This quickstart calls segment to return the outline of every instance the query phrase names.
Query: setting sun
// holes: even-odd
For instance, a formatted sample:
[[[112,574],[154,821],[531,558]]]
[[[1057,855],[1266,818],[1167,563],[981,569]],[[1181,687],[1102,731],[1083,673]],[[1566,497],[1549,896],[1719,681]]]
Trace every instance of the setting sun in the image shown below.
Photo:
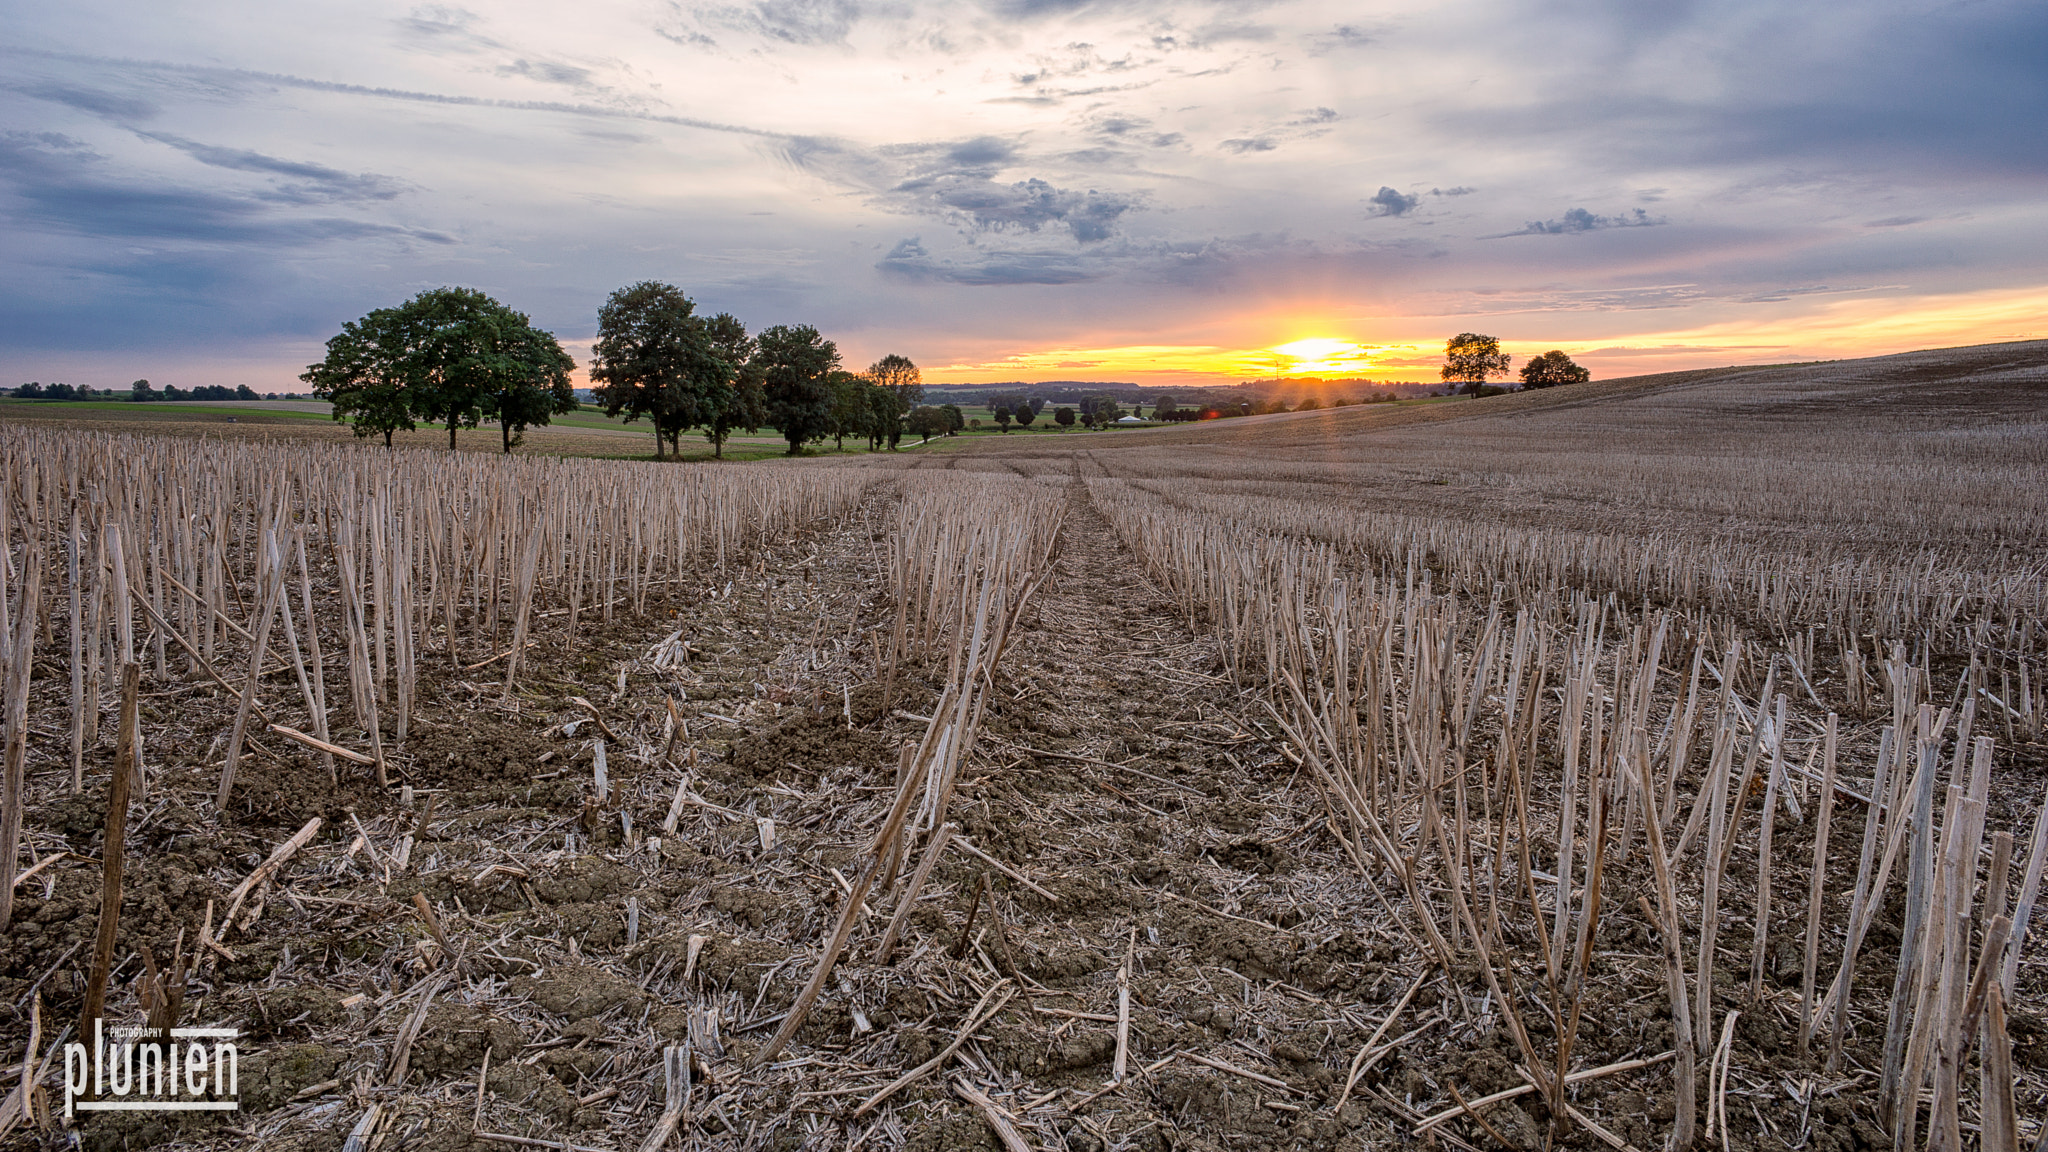
[[[1370,349],[1353,342],[1331,338],[1309,338],[1274,347],[1270,351],[1285,359],[1274,367],[1282,375],[1315,375],[1358,374],[1368,367]]]

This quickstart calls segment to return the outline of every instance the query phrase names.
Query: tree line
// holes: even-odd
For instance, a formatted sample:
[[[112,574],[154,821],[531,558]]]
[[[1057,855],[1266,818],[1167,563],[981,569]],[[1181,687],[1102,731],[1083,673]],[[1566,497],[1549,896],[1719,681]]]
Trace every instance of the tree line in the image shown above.
[[[75,386],[64,383],[45,384],[33,382],[16,387],[12,392],[13,398],[45,400],[123,399],[135,402],[166,401],[217,401],[279,399],[278,394],[259,394],[246,385],[230,388],[218,385],[196,387],[189,390],[170,385],[158,390],[146,379],[137,379],[126,392],[113,389],[96,389],[90,386]]]
[[[922,397],[921,375],[913,361],[892,353],[858,374],[845,369],[836,346],[809,325],[775,325],[752,334],[729,312],[704,317],[681,288],[646,280],[617,290],[602,304],[589,376],[598,408],[628,422],[648,420],[655,434],[657,460],[678,453],[683,434],[700,429],[718,457],[731,434],[774,428],[796,455],[806,443],[862,437],[871,449],[896,445]],[[575,363],[552,334],[535,328],[526,316],[471,288],[438,288],[348,323],[327,345],[327,356],[300,376],[360,437],[381,433],[388,447],[394,433],[427,424],[445,426],[454,449],[457,430],[497,422],[506,453],[519,443],[525,430],[580,407],[569,377]]]

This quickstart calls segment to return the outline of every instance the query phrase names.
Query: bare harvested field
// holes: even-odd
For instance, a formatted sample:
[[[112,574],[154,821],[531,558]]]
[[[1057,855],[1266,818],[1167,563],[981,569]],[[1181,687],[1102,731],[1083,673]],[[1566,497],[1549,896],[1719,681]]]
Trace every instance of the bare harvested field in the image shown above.
[[[2048,960],[2028,928],[2048,857],[2048,343],[1818,365],[1679,374],[1468,402],[1359,408],[831,461],[704,468],[372,448],[240,431],[221,440],[12,423],[0,428],[5,484],[5,823],[0,829],[2,1131],[22,1148],[65,1143],[63,1053],[82,1021],[239,1029],[239,1111],[89,1113],[69,1121],[85,1146],[301,1149],[1145,1149],[2021,1147],[2048,1111]]]

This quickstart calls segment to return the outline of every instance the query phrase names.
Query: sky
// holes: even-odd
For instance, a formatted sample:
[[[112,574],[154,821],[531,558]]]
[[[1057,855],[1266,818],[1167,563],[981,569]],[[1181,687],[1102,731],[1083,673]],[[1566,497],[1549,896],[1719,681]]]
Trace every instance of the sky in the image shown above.
[[[933,382],[1111,380],[1166,384],[1283,376],[1432,379],[1451,334],[1494,334],[1517,359],[1559,347],[1602,378],[1691,367],[1855,356],[2048,335],[2048,11],[2035,0],[1833,4],[1763,0],[1146,3],[1142,0],[787,0],[460,5],[317,0],[288,4],[0,3],[0,382],[235,384],[286,392],[344,322],[442,284],[476,287],[527,314],[586,364],[601,302],[620,286],[661,279],[750,325],[813,324],[858,368],[890,352],[910,356]]]

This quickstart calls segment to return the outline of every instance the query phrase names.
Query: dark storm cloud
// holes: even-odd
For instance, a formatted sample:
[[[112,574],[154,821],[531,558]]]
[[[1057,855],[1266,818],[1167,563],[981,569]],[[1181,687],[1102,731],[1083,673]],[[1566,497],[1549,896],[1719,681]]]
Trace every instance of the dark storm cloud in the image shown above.
[[[1567,235],[1614,228],[1652,227],[1666,223],[1660,218],[1650,217],[1645,210],[1638,208],[1625,215],[1611,216],[1597,215],[1584,208],[1571,208],[1558,219],[1546,221],[1530,221],[1522,228],[1512,232],[1496,234],[1488,238],[1501,238],[1526,235]]]

